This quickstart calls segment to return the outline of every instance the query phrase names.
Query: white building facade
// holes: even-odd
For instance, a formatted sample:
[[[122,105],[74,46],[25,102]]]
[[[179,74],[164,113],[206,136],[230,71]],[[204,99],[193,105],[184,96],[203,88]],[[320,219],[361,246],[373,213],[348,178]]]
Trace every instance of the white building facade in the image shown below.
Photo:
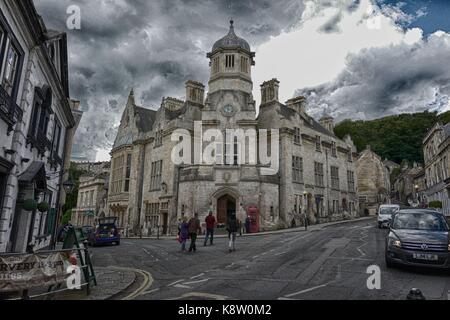
[[[64,161],[67,155],[66,150],[67,130],[76,126],[69,98],[67,54],[67,40],[65,34],[47,29],[35,9],[32,1],[6,1],[0,1],[0,44],[1,70],[0,103],[1,107],[0,134],[1,189],[0,236],[0,252],[24,252],[32,249],[36,250],[51,245],[60,210],[60,192],[63,183]]]

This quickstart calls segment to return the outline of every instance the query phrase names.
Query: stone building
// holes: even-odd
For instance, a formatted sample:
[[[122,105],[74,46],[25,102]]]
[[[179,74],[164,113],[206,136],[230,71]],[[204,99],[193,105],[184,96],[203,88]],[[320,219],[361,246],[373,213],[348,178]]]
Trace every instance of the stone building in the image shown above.
[[[81,227],[86,226],[95,226],[97,223],[99,218],[103,218],[107,216],[107,205],[106,207],[108,193],[109,181],[109,172],[97,174],[93,173],[88,173],[80,177],[78,193],[77,207],[72,212],[71,224]]]
[[[425,192],[428,202],[435,201],[440,201],[443,207],[442,210],[446,215],[450,215],[450,133],[450,123],[445,125],[441,123],[437,123],[427,134],[423,141],[423,148],[425,164],[426,186],[427,188]]]
[[[359,197],[360,209],[363,214],[375,215],[378,209],[379,205],[390,203],[391,201],[390,197],[391,193],[390,170],[381,157],[371,150],[369,145],[359,156],[356,162],[357,182]]]
[[[342,141],[333,134],[334,122],[331,117],[324,117],[321,124],[306,114],[306,100],[302,97],[293,98],[284,104],[278,100],[279,83],[275,78],[261,85],[262,101],[258,117],[253,93],[252,68],[255,64],[255,54],[248,43],[235,34],[232,21],[229,33],[216,42],[208,56],[211,70],[208,93],[202,83],[191,81],[186,82],[186,101],[164,97],[158,111],[136,106],[133,90],[130,94],[111,155],[112,159],[108,205],[110,215],[119,217],[120,227],[137,233],[152,234],[159,232],[167,234],[176,232],[178,219],[199,212],[202,222],[209,211],[215,212],[219,224],[224,224],[232,211],[243,221],[249,211],[253,212],[258,230],[272,230],[301,224],[306,213],[311,223],[330,221],[354,217],[357,213],[358,201],[356,185],[357,179],[355,165],[356,149],[349,136]],[[269,153],[262,154],[270,160],[261,158],[261,147],[257,158],[254,146],[259,146],[267,141]]]
[[[67,142],[71,134],[70,129],[76,126],[71,102],[69,98],[67,40],[65,33],[47,29],[42,19],[37,13],[31,0],[16,1],[5,0],[0,2],[0,144],[0,252],[23,252],[28,249],[38,249],[49,246],[55,231],[61,208],[60,190],[64,182],[64,165],[66,157],[70,157]],[[43,212],[36,210],[35,203],[48,204],[49,210]],[[47,206],[40,206],[41,210]]]
[[[396,200],[398,203],[408,206],[418,207],[420,204],[418,196],[420,186],[417,184],[421,182],[418,181],[423,171],[423,166],[420,165],[414,162],[412,165],[406,161],[403,161],[403,165],[401,169],[401,174],[399,175],[394,183],[394,192]]]

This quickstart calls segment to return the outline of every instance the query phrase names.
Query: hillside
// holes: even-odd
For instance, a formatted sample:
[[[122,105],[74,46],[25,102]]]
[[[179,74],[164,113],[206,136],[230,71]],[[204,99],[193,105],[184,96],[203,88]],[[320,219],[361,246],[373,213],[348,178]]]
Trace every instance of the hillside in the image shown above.
[[[374,151],[382,157],[400,163],[405,159],[411,162],[423,162],[422,145],[422,141],[425,135],[434,124],[440,119],[444,124],[450,122],[450,111],[439,115],[435,112],[423,112],[425,113],[406,114],[391,116],[370,121],[356,121],[346,120],[337,125],[335,129],[335,134],[342,139],[346,134],[350,134],[359,152],[365,149],[366,145],[370,145]]]

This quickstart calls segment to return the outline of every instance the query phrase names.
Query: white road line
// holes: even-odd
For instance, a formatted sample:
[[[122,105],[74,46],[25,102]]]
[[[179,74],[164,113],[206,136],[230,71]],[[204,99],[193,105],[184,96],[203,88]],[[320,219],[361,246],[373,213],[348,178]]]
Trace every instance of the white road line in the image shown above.
[[[173,286],[185,280],[183,279],[176,281],[168,285],[169,287],[172,286]]]
[[[140,295],[146,295],[156,292],[160,290],[160,288],[157,288],[143,293]]]
[[[178,285],[173,286],[177,288],[192,289],[192,287],[191,287],[180,284],[176,284]]]
[[[252,259],[255,259],[259,257],[259,255],[252,257]]]
[[[190,279],[195,279],[201,277],[205,275],[205,273],[202,273],[196,276],[191,277]]]
[[[196,284],[203,283],[208,281],[211,279],[204,279],[202,280],[196,281],[183,283],[183,285],[187,285]]]
[[[287,295],[284,296],[287,298],[293,297],[295,296],[310,292],[324,287],[328,286],[329,283],[322,285],[307,289],[291,294]]]
[[[144,248],[143,247],[143,251],[148,255],[150,255],[150,252]]]
[[[289,252],[283,252],[275,254],[275,256],[278,256],[286,254]]]

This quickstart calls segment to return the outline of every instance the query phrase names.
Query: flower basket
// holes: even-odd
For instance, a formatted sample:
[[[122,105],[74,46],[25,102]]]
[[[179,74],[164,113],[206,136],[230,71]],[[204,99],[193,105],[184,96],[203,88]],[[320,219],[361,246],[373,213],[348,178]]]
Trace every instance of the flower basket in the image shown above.
[[[37,208],[41,213],[48,212],[50,207],[48,203],[46,202],[42,202],[37,205]]]

